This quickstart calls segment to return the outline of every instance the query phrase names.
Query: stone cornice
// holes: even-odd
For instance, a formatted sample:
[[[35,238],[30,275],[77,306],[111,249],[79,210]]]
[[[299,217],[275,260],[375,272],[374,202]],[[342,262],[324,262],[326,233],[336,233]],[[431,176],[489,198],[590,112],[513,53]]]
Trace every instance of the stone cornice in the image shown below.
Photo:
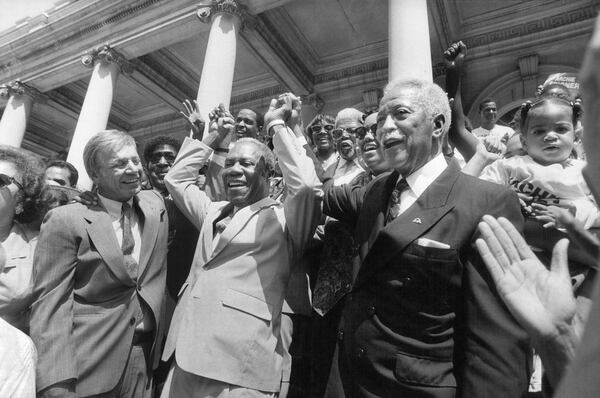
[[[133,65],[119,52],[107,44],[84,53],[81,57],[81,61],[83,65],[89,68],[93,68],[97,62],[106,63],[114,63],[118,65],[122,73],[129,74],[133,73]]]
[[[315,84],[318,84],[341,80],[350,77],[364,74],[376,71],[387,71],[388,65],[388,59],[387,58],[369,62],[363,63],[346,68],[316,75],[314,79]]]
[[[549,16],[536,20],[532,20],[518,24],[496,29],[485,33],[469,36],[462,39],[468,48],[472,48],[491,45],[503,41],[520,38],[521,39],[526,36],[531,35],[577,23],[582,21],[593,20],[597,15],[600,8],[600,4],[596,3],[584,7]]]

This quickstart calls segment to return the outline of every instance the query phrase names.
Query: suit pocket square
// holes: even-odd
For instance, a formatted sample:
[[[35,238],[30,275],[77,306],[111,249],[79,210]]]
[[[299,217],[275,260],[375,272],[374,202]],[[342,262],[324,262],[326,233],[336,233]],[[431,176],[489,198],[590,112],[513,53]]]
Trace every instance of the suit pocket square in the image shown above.
[[[419,238],[416,243],[420,246],[423,247],[442,249],[448,249],[452,248],[448,244],[426,238]]]

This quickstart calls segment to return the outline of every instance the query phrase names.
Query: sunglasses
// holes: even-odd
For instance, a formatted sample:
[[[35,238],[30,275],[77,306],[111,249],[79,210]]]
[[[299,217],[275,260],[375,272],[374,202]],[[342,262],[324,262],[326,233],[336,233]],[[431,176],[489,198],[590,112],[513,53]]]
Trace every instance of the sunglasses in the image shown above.
[[[364,126],[361,126],[354,128],[336,129],[332,131],[332,135],[334,139],[338,140],[342,138],[344,133],[345,132],[357,138],[363,140],[369,130],[365,127]]]
[[[153,163],[157,163],[158,162],[164,157],[167,162],[169,163],[173,163],[176,157],[177,156],[169,152],[156,152],[158,153],[154,153],[149,156],[149,161]]]
[[[23,188],[22,184],[18,182],[15,178],[4,174],[0,174],[0,188],[14,184],[21,190],[23,189]]]
[[[310,129],[311,133],[315,134],[320,132],[323,130],[330,132],[334,129],[334,125],[328,124],[324,125],[314,125],[310,127]]]

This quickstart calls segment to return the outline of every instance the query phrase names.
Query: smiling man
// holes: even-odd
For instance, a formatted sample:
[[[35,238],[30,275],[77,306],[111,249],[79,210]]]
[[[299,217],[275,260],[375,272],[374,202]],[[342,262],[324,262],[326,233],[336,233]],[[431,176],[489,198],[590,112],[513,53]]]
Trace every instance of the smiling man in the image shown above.
[[[235,123],[235,135],[236,139],[240,139],[245,137],[258,139],[263,127],[264,119],[261,113],[251,109],[243,109],[238,112]]]
[[[86,170],[97,187],[99,201],[98,205],[69,204],[49,211],[42,225],[34,260],[34,300],[31,315],[31,336],[38,350],[37,388],[41,397],[109,396],[150,398],[153,394],[151,371],[158,363],[162,339],[161,332],[166,273],[167,218],[162,198],[154,191],[140,191],[142,167],[133,138],[121,131],[109,130],[95,134],[86,145],[83,155]]]
[[[235,120],[226,112],[211,123],[208,136],[201,142],[187,138],[165,182],[178,207],[200,231],[195,257],[189,276],[182,289],[169,332],[163,358],[175,358],[161,396],[165,398],[196,397],[277,397],[282,380],[283,350],[280,331],[282,307],[292,265],[297,263],[320,218],[321,187],[312,162],[306,154],[303,144],[285,124],[284,120],[291,114],[291,105],[286,103],[278,107],[278,100],[273,100],[265,118],[288,192],[283,204],[269,197],[269,178],[274,169],[275,157],[269,148],[254,138],[239,138],[226,155],[222,172],[225,201],[212,201],[205,191],[193,184],[200,168],[206,163],[214,150],[224,151],[224,138],[232,133]]]
[[[339,367],[346,395],[354,397],[521,397],[527,390],[527,337],[502,304],[476,250],[472,245],[478,222],[484,214],[502,214],[521,227],[522,219],[516,195],[508,189],[485,183],[462,173],[455,162],[447,163],[442,153],[442,140],[450,124],[450,110],[446,94],[435,84],[419,80],[400,80],[389,83],[380,104],[377,132],[385,160],[392,171],[377,177],[364,188],[345,186],[326,188],[323,206],[324,213],[354,226],[360,265],[356,272],[353,287],[347,298],[338,335]]]

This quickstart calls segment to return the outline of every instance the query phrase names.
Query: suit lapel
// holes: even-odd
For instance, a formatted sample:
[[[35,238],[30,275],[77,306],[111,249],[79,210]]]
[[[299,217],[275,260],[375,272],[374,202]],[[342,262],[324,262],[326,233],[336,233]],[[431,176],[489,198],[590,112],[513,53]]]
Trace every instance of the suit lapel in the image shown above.
[[[253,216],[261,210],[278,204],[278,202],[268,197],[267,197],[255,203],[241,209],[235,214],[230,222],[222,233],[213,251],[210,259],[212,259],[220,253],[229,243],[246,225]],[[212,229],[212,222],[210,226]]]
[[[431,228],[443,217],[454,208],[454,203],[448,201],[449,196],[460,171],[456,164],[451,163],[441,175],[428,187],[412,206],[390,223],[374,233],[375,237],[371,245],[373,231],[369,240],[369,247],[357,276],[355,286],[359,285],[375,273],[389,262],[399,258],[402,251],[411,243]],[[387,209],[387,199],[380,209],[380,213],[384,215]],[[393,179],[394,185],[397,178]]]
[[[84,218],[88,223],[86,227],[90,239],[107,266],[115,276],[119,280],[126,286],[134,286],[135,282],[126,271],[123,261],[123,255],[116,238],[110,217],[104,207],[100,206],[90,206],[84,214]]]
[[[160,218],[163,218],[164,208],[160,214],[156,208],[152,207],[145,201],[138,196],[134,196],[134,205],[137,205],[141,212],[138,217],[143,217],[142,231],[140,252],[140,256],[138,266],[138,279],[142,276],[148,264],[151,255],[155,246],[159,229]]]

